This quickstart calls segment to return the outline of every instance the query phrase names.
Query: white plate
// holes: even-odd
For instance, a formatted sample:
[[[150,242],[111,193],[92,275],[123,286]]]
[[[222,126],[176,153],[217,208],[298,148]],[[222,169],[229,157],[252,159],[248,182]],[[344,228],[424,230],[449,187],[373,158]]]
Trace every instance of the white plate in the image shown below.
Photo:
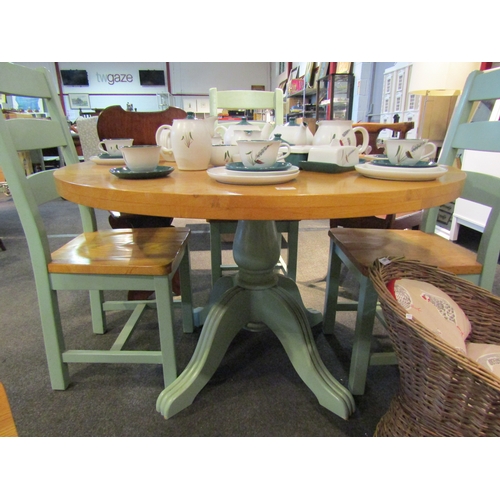
[[[97,164],[108,165],[125,165],[125,161],[124,161],[123,157],[111,158],[101,158],[98,156],[92,156],[89,160]]]
[[[426,168],[394,167],[386,167],[374,165],[370,163],[366,163],[356,165],[355,168],[357,172],[364,176],[377,179],[390,180],[421,181],[434,180],[442,176],[447,172],[447,168],[443,166],[439,166]]]
[[[298,167],[293,166],[289,169],[284,171],[254,172],[250,172],[232,171],[228,170],[224,167],[216,167],[207,169],[207,174],[213,179],[219,182],[228,184],[251,185],[255,185],[278,184],[288,182],[294,179],[299,175],[300,171]]]

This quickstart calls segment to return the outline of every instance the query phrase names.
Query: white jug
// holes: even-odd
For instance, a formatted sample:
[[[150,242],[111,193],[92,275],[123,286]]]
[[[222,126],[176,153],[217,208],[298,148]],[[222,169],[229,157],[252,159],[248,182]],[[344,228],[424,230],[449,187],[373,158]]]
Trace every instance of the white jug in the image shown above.
[[[355,132],[358,131],[362,134],[363,141],[361,145],[357,147],[360,154],[366,151],[369,144],[369,136],[368,132],[365,128],[358,126],[353,128],[353,121],[349,120],[326,120],[318,122],[318,128],[313,137],[313,145],[322,145],[355,146],[357,141]]]
[[[195,120],[193,112],[188,112],[186,119],[175,119],[170,129],[166,129],[170,135],[171,148],[164,148],[165,153],[172,153],[179,169],[180,170],[204,170],[208,169],[210,161],[212,142],[210,133],[204,120]]]
[[[157,129],[155,137],[157,145],[161,146],[161,156],[167,161],[175,161],[172,151],[171,153],[171,144],[170,137],[171,125],[162,125]]]

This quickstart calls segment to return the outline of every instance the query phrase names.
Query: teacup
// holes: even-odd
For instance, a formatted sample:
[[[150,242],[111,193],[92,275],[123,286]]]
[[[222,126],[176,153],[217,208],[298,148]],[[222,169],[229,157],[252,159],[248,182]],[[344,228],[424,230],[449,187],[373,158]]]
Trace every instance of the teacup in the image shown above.
[[[436,153],[436,145],[424,139],[389,139],[385,141],[385,151],[389,160],[393,165],[412,166],[423,160],[427,160],[433,158]]]
[[[357,146],[327,146],[312,146],[309,152],[308,161],[315,162],[328,163],[346,167],[349,166],[353,166],[359,163],[359,151]]]
[[[154,170],[159,165],[161,146],[155,145],[137,145],[135,146],[125,146],[121,149],[126,165],[131,171],[140,172],[145,172]]]
[[[250,168],[266,168],[271,167],[291,154],[291,149],[289,144],[274,140],[255,140],[253,141],[237,141],[239,151],[243,165]],[[283,147],[286,151],[282,151]]]
[[[221,166],[231,162],[235,162],[235,156],[240,157],[238,154],[238,145],[230,145],[218,144],[216,145],[212,144],[211,149],[211,153],[210,164],[214,166]]]
[[[100,142],[98,147],[101,152],[106,153],[110,156],[115,157],[122,157],[121,148],[125,146],[132,146],[133,142],[133,139],[105,139]]]

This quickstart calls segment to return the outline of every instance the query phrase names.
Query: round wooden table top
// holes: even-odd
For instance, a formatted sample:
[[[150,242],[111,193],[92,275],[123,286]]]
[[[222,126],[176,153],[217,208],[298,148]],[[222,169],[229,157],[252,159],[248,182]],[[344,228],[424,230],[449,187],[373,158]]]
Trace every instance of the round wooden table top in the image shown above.
[[[301,171],[297,178],[284,184],[266,185],[233,185],[220,183],[210,178],[206,171],[183,171],[176,169],[168,177],[143,180],[120,179],[110,173],[110,167],[89,162],[62,167],[54,172],[58,192],[63,198],[79,204],[101,209],[138,214],[184,218],[247,220],[305,220],[366,216],[379,214],[408,212],[445,204],[459,197],[464,185],[466,174],[452,166],[445,175],[433,181],[420,181],[416,182],[380,180],[363,177],[355,171],[338,174],[331,174]],[[164,161],[163,165],[176,165]]]

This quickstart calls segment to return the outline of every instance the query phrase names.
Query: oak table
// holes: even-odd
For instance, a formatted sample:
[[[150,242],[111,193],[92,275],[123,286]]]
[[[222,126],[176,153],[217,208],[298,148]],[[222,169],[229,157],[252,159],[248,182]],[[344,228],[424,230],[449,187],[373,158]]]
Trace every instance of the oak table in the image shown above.
[[[301,171],[297,178],[288,183],[271,185],[232,185],[220,183],[210,178],[206,171],[181,171],[177,169],[167,178],[140,180],[120,179],[111,174],[107,166],[86,162],[57,169],[54,174],[58,191],[62,197],[75,203],[100,209],[148,215],[223,220],[238,220],[233,249],[234,259],[239,268],[235,275],[222,277],[214,287],[213,293],[217,298],[211,306],[192,359],[178,378],[159,395],[156,409],[167,419],[190,405],[218,367],[232,340],[240,330],[250,323],[264,323],[278,337],[298,374],[313,392],[321,405],[346,420],[355,409],[354,400],[350,392],[331,375],[319,356],[305,309],[295,282],[273,271],[280,255],[280,240],[274,220],[306,220],[366,216],[384,213],[409,212],[444,204],[460,196],[466,176],[462,171],[452,168],[438,180],[421,182],[387,181],[365,178],[354,171],[338,174],[331,174]]]

